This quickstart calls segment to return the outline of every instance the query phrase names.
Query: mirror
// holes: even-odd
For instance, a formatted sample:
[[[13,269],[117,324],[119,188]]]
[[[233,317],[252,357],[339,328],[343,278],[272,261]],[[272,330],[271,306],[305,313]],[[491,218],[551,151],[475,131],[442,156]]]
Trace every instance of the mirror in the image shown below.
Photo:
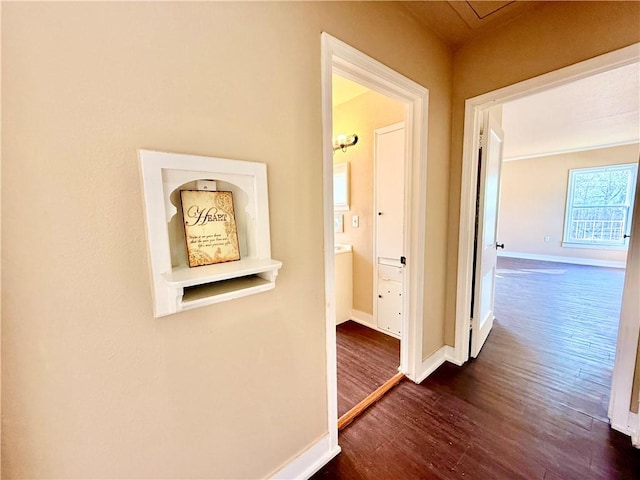
[[[350,189],[350,170],[348,161],[343,163],[338,163],[333,165],[333,181],[334,203],[334,211],[349,211]]]

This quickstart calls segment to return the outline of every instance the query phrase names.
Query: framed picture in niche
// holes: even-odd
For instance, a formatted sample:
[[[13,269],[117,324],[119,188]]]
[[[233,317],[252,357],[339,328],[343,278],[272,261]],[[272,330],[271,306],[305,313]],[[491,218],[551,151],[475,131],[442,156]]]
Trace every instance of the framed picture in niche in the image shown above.
[[[227,191],[181,190],[181,199],[189,267],[194,267],[240,260],[240,255],[234,210],[232,192]]]

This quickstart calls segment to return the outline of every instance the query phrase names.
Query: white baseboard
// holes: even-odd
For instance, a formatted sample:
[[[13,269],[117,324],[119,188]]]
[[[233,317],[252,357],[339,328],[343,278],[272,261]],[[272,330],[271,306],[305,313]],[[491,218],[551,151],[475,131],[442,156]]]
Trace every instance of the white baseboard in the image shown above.
[[[352,310],[351,315],[351,319],[357,323],[390,336],[397,339],[401,340],[400,336],[386,330],[380,329],[374,321],[373,315],[357,310]]]
[[[325,465],[341,451],[340,447],[336,445],[335,449],[331,449],[330,435],[327,434],[314,444],[279,470],[269,478],[281,480],[291,480],[308,479]]]
[[[640,414],[630,412],[629,417],[629,423],[636,426],[634,432],[632,428],[631,437],[633,446],[640,449]]]
[[[445,360],[458,366],[462,366],[465,362],[460,362],[456,357],[456,355],[455,348],[451,346],[447,345],[446,344],[443,348],[445,349]]]
[[[640,448],[640,415],[637,413],[629,412],[627,418],[627,422],[617,423],[611,422],[611,428],[619,432],[631,437],[633,445],[637,448]]]
[[[593,259],[576,257],[560,256],[550,255],[534,254],[530,253],[502,251],[498,253],[498,257],[519,258],[524,259],[546,261],[553,262],[574,264],[605,267],[618,268],[626,268],[626,262]]]
[[[417,373],[416,371],[416,383],[420,383],[424,380],[440,366],[446,361],[447,346],[443,346],[432,354],[425,360],[421,364]]]
[[[377,327],[374,322],[373,315],[368,313],[353,309],[351,312],[351,320],[352,320],[362,325],[366,326],[370,328],[377,329]]]

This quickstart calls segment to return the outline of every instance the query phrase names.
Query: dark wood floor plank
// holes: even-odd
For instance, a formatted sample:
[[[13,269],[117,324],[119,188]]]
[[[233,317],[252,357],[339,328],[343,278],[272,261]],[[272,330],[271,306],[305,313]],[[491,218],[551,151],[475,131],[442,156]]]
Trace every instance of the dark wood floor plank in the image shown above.
[[[632,447],[629,438],[610,429],[606,418],[613,365],[621,296],[624,274],[623,270],[500,258],[496,301],[496,319],[493,330],[478,358],[460,368],[446,363],[419,386],[406,379],[343,431],[340,436],[341,454],[316,474],[315,478],[376,479],[534,479],[561,480],[640,479],[640,451]]]
[[[340,431],[347,427],[350,423],[386,394],[399,383],[406,378],[403,373],[398,372],[379,387],[358,403],[343,415],[338,418],[338,430]]]
[[[400,341],[390,336],[366,327],[352,321],[347,321],[337,326],[336,334],[337,340],[338,417],[340,417],[374,391],[398,372],[400,353]]]

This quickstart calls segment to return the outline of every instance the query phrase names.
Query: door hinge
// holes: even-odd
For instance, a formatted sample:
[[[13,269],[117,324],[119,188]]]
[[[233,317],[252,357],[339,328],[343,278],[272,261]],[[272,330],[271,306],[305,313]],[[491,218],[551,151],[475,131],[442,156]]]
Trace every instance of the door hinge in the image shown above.
[[[401,256],[400,258],[400,262],[402,265],[406,265],[406,258],[405,256]]]

